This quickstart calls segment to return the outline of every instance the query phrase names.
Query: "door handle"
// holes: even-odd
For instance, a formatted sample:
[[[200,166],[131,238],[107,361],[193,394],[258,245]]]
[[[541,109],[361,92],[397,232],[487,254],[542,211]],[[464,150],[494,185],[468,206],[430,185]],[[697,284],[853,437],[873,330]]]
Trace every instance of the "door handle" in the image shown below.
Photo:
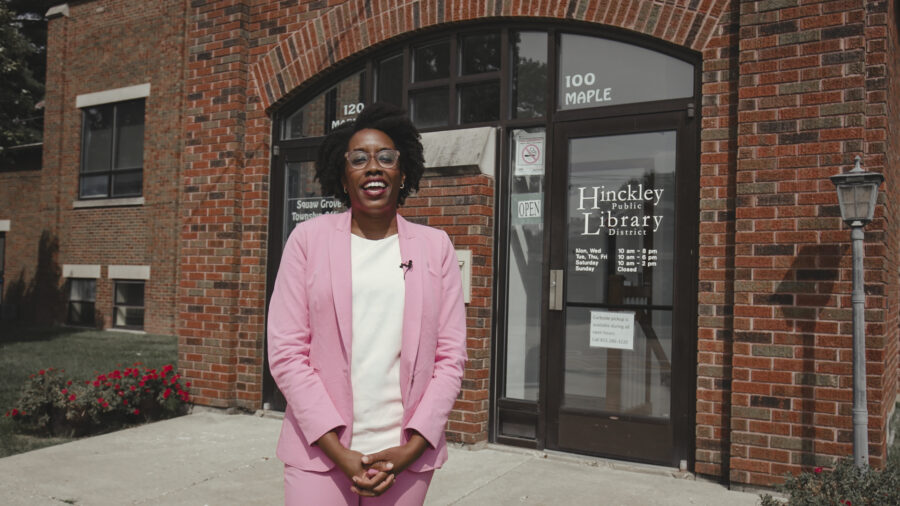
[[[559,269],[550,269],[550,276],[549,305],[549,310],[560,311],[563,309],[563,270]]]

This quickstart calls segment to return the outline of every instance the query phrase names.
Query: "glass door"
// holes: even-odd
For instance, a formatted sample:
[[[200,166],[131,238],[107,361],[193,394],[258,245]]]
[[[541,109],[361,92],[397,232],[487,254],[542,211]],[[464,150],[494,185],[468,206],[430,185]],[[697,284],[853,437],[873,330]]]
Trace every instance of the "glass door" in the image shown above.
[[[346,209],[339,200],[331,196],[323,197],[318,183],[315,179],[315,157],[319,146],[318,142],[303,140],[294,142],[297,146],[283,149],[273,160],[272,182],[271,186],[274,190],[270,202],[269,242],[267,280],[268,289],[272,291],[283,248],[293,230],[298,224],[323,214],[342,212]],[[266,355],[263,380],[263,400],[268,409],[283,411],[286,406],[286,401],[274,382],[268,367],[268,359]]]
[[[696,221],[696,201],[686,185],[678,186],[686,167],[679,167],[685,151],[691,150],[679,124],[684,114],[671,113],[612,120],[562,123],[556,131],[554,170],[559,219],[553,219],[550,283],[550,369],[548,389],[548,446],[558,449],[670,465],[690,457],[682,440],[689,441],[693,391],[690,352],[695,304],[690,303],[694,265],[690,248],[685,247],[696,238],[690,220]]]

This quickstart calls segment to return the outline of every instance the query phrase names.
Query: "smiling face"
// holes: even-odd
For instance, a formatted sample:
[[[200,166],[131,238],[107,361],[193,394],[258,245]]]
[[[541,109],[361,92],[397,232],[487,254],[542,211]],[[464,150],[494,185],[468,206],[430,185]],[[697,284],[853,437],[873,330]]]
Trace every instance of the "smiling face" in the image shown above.
[[[353,135],[348,144],[347,152],[362,151],[369,154],[369,161],[361,168],[353,168],[349,161],[345,162],[344,172],[342,180],[350,199],[352,211],[355,217],[371,219],[393,219],[397,211],[400,188],[404,178],[398,162],[393,168],[383,168],[375,158],[380,150],[396,150],[395,145],[389,136],[380,130],[370,129],[363,129]]]

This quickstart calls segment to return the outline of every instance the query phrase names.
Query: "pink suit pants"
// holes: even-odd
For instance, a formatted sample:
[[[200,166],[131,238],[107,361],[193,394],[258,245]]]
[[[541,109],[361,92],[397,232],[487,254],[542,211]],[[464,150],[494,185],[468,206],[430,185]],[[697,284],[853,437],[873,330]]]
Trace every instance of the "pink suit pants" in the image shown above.
[[[405,470],[395,477],[395,482],[383,495],[376,497],[363,497],[351,492],[351,481],[336,467],[326,472],[305,471],[285,464],[284,480],[285,494],[285,506],[422,506],[433,475],[433,471],[419,473]]]

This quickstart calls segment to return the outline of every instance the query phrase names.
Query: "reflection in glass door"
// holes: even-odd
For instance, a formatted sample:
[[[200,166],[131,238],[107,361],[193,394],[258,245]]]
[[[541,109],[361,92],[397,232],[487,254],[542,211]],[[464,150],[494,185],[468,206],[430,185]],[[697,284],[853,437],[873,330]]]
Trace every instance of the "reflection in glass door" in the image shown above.
[[[558,131],[556,167],[565,169],[565,228],[552,233],[559,240],[551,255],[563,269],[565,290],[559,329],[555,334],[551,378],[556,377],[549,402],[552,430],[551,445],[561,449],[671,465],[686,457],[676,451],[674,415],[682,422],[685,407],[676,398],[674,388],[690,388],[687,380],[673,385],[675,370],[690,370],[686,363],[673,355],[677,342],[691,334],[677,330],[686,320],[676,316],[676,272],[679,203],[676,181],[679,144],[678,123],[657,119],[634,133],[620,134],[621,128],[605,129],[601,123],[570,124]]]

